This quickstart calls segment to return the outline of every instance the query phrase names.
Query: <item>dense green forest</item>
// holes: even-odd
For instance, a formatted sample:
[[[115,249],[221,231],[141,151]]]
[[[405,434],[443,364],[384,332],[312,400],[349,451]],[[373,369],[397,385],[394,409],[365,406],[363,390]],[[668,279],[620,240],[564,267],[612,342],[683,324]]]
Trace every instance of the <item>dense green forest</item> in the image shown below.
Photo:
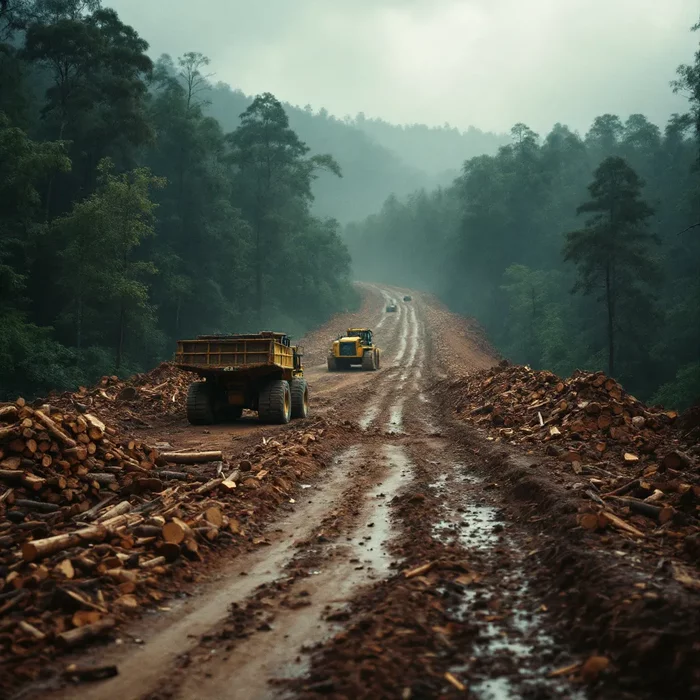
[[[700,398],[700,49],[687,65],[681,66],[671,88],[689,97],[688,114],[674,115],[661,129],[639,113],[624,120],[610,113],[597,117],[584,137],[558,123],[542,138],[522,123],[512,127],[510,144],[501,147],[496,154],[469,158],[452,185],[430,191],[422,189],[405,198],[390,196],[378,213],[347,227],[346,234],[358,277],[423,288],[435,292],[455,310],[476,317],[505,357],[566,375],[576,368],[608,370],[641,397],[684,408]]]
[[[269,93],[250,100],[232,118],[236,126],[231,130],[207,113],[206,58],[196,53],[152,63],[146,41],[97,0],[18,0],[0,3],[0,394],[33,393],[85,383],[102,374],[147,369],[172,353],[175,339],[205,332],[227,332],[272,327],[296,334],[356,301],[349,279],[350,259],[335,219],[314,216],[312,185],[321,172],[338,180],[342,171],[332,156],[313,153],[292,127],[283,106]]]

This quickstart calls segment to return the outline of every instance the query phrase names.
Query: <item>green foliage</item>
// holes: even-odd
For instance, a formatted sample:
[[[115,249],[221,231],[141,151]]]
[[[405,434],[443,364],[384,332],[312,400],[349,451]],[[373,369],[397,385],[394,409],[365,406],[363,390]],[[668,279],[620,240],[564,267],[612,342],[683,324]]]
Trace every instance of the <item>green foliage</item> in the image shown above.
[[[174,62],[164,55],[154,68],[146,54],[147,43],[97,0],[37,0],[13,3],[0,17],[10,41],[0,46],[0,66],[8,69],[0,77],[0,388],[3,398],[21,392],[35,394],[92,382],[97,375],[141,371],[170,356],[176,340],[185,336],[276,327],[297,335],[340,309],[358,303],[349,280],[350,260],[335,220],[315,218],[311,212],[313,184],[320,173],[341,174],[332,156],[312,153],[290,126],[282,106],[271,94],[262,95],[246,110],[236,131],[227,135],[217,120],[204,113],[210,76],[204,73],[209,59],[190,51]]]
[[[645,224],[653,212],[640,195],[642,184],[637,175],[621,157],[610,156],[595,170],[593,182],[588,187],[592,199],[578,207],[577,214],[589,213],[585,228],[567,234],[563,253],[565,261],[572,261],[578,269],[578,279],[572,291],[579,291],[586,295],[594,294],[597,300],[604,302],[607,317],[606,330],[608,350],[608,374],[613,375],[615,371],[615,351],[621,316],[626,310],[625,318],[628,323],[638,321],[639,311],[644,309],[647,323],[651,314],[649,285],[657,278],[657,267],[648,250],[649,243],[659,241],[647,231]]]
[[[700,218],[699,174],[693,167],[697,146],[690,117],[674,114],[663,132],[641,115],[633,115],[624,123],[613,114],[597,118],[584,140],[559,123],[542,140],[522,123],[512,128],[512,144],[500,148],[496,155],[469,158],[451,188],[420,192],[406,198],[389,197],[379,213],[346,227],[345,236],[353,256],[355,274],[363,279],[421,287],[439,294],[454,310],[476,317],[501,352],[512,360],[567,375],[575,369],[600,370],[609,365],[608,319],[606,315],[606,270],[611,270],[612,333],[616,352],[613,371],[632,392],[649,399],[661,385],[672,383],[679,368],[697,362],[700,341],[700,235],[677,233]],[[565,236],[578,227],[577,210],[589,217],[584,230]],[[570,295],[578,271],[580,294]],[[645,201],[654,203],[654,215]],[[660,243],[652,255],[651,243]],[[565,246],[570,263],[561,253]]]

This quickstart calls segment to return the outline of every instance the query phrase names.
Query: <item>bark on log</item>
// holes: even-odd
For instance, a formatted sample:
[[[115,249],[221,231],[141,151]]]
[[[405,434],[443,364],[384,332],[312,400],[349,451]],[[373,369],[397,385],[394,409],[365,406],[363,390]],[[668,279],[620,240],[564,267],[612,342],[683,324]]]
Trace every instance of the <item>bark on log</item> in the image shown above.
[[[223,478],[216,478],[207,482],[203,485],[194,490],[194,493],[198,495],[202,495],[214,489],[220,485],[224,480]]]
[[[111,508],[100,516],[96,518],[96,523],[103,523],[106,521],[129,512],[132,506],[128,501],[123,501]]]
[[[76,441],[71,438],[50,418],[39,410],[33,412],[34,415],[40,423],[42,423],[49,433],[62,442],[70,448],[76,446]]]
[[[166,452],[160,455],[165,461],[178,464],[190,464],[203,463],[223,460],[222,451],[204,451],[202,452],[184,452],[180,453]]]
[[[103,634],[115,626],[117,621],[112,617],[106,617],[100,621],[70,630],[57,635],[57,640],[66,646],[75,646],[83,642]]]
[[[22,555],[24,560],[31,562],[48,555],[76,546],[86,543],[94,542],[98,542],[105,538],[107,533],[107,529],[98,525],[68,533],[24,543],[22,547]]]
[[[31,511],[38,511],[44,513],[54,513],[60,510],[59,506],[55,504],[35,501],[27,499],[17,499],[14,504],[21,508],[26,508]]]
[[[168,480],[187,480],[188,476],[186,472],[178,472],[166,470],[161,470],[154,473],[159,477]]]

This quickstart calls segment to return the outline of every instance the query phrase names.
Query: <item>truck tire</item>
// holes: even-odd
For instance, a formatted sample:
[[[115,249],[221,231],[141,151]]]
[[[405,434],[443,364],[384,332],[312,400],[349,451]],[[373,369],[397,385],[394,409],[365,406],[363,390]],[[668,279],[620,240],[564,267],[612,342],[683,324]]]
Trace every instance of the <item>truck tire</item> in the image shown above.
[[[328,356],[327,360],[328,370],[330,372],[334,372],[338,370],[336,359],[334,356]]]
[[[291,418],[291,395],[289,383],[285,380],[273,380],[264,385],[260,390],[258,401],[258,413],[261,421],[269,423],[284,424],[288,423]]]
[[[376,359],[375,361],[377,371],[379,368],[380,370],[380,356],[381,354],[379,350],[376,350]]]
[[[309,410],[309,401],[308,386],[306,380],[302,378],[295,378],[290,382],[291,402],[291,418],[307,418]]]
[[[211,386],[205,381],[200,381],[189,384],[186,406],[186,413],[188,422],[193,425],[210,425],[215,423],[215,416]]]
[[[362,360],[362,369],[366,371],[372,371],[376,370],[375,355],[374,351],[369,351],[364,354]]]

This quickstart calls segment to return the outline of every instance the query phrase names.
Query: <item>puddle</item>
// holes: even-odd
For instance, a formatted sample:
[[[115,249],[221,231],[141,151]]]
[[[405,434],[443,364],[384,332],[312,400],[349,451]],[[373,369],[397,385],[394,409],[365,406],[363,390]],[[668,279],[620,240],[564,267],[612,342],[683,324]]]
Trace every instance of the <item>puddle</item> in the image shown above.
[[[453,669],[454,675],[464,674],[474,676],[480,672],[478,661],[500,659],[514,668],[513,674],[486,678],[488,667],[483,670],[482,678],[470,683],[470,691],[477,700],[517,700],[523,697],[523,691],[526,687],[535,697],[545,686],[548,693],[563,697],[581,700],[586,696],[571,688],[565,680],[545,678],[550,667],[538,664],[538,658],[550,658],[557,645],[554,639],[543,629],[541,612],[532,608],[537,599],[530,598],[525,566],[517,559],[518,545],[508,541],[507,535],[497,527],[502,521],[497,508],[479,503],[467,502],[459,511],[444,504],[443,519],[434,525],[433,536],[443,542],[457,542],[466,549],[476,552],[489,552],[498,544],[507,544],[516,558],[514,565],[503,572],[497,590],[491,585],[466,587],[460,595],[460,601],[452,612],[459,621],[479,620],[480,633],[470,653],[478,666],[470,672],[469,665]],[[493,598],[500,600],[500,609],[507,613],[503,619],[489,622],[484,621],[484,603]],[[454,468],[454,481],[478,487],[482,480],[464,471],[464,466],[457,464]],[[447,473],[430,486],[443,491],[448,486]],[[479,497],[476,489],[473,495]]]
[[[403,414],[404,400],[402,399],[393,406],[390,413],[390,418],[386,428],[386,432],[392,434],[403,433],[402,427],[403,425]]]
[[[407,346],[409,326],[407,315],[402,320],[399,342],[399,348],[393,360],[393,364],[399,364],[402,360],[405,354]]]
[[[359,425],[362,430],[366,430],[369,426],[376,418],[379,412],[379,404],[375,403],[371,403],[365,410],[363,415],[358,422]]]

